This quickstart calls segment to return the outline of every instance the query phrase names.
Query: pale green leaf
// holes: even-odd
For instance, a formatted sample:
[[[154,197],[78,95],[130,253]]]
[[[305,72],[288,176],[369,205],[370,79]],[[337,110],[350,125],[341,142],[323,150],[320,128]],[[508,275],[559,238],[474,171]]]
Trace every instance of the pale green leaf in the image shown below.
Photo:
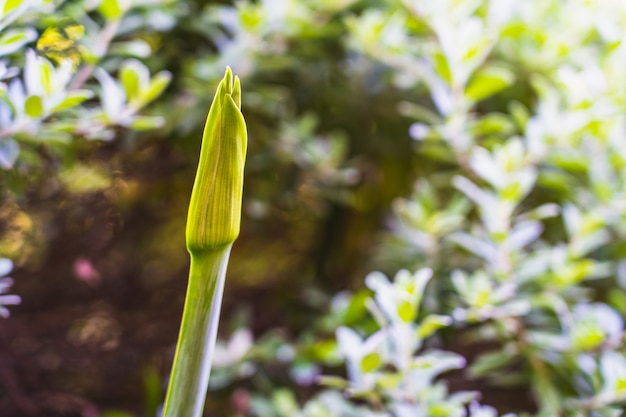
[[[11,169],[14,165],[17,160],[19,153],[19,147],[18,143],[14,140],[10,138],[6,138],[4,139],[0,139],[0,168],[7,170]]]
[[[9,54],[17,51],[23,46],[27,43],[37,38],[37,32],[30,28],[24,28],[22,29],[16,29],[8,31],[0,36],[0,56]]]
[[[479,101],[487,98],[503,90],[513,83],[515,78],[512,72],[506,69],[498,67],[488,67],[477,73],[471,80],[465,91],[466,97],[473,101]]]
[[[35,95],[31,95],[26,99],[24,107],[25,112],[28,116],[33,118],[37,118],[41,117],[44,113],[44,109],[42,100],[40,96]]]
[[[137,101],[137,106],[142,107],[153,101],[155,99],[165,90],[171,80],[172,76],[170,72],[166,71],[161,71],[153,77],[148,86],[140,92]]]
[[[94,95],[92,91],[88,90],[76,90],[68,93],[65,99],[59,104],[52,109],[56,112],[72,108],[82,103],[87,100],[91,99]]]
[[[156,117],[148,116],[138,116],[140,117],[135,117],[131,124],[130,123],[130,128],[137,131],[141,131],[150,130],[162,127],[165,121],[163,117],[155,116]]]
[[[102,0],[98,6],[98,10],[103,17],[108,20],[116,20],[120,19],[129,7],[129,0]]]

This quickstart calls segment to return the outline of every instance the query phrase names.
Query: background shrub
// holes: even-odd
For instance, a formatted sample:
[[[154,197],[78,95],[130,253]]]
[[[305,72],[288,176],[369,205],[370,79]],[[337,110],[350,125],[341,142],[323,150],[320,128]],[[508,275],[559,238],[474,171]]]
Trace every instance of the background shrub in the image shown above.
[[[50,415],[121,409],[133,415],[155,415],[172,356],[185,282],[184,223],[202,127],[214,85],[228,64],[243,78],[243,106],[250,134],[242,236],[233,250],[222,331],[206,414],[277,416],[495,416],[506,412],[543,416],[620,416],[625,398],[626,362],[623,348],[625,292],[623,262],[625,150],[623,30],[626,11],[621,1],[359,1],[269,1],[228,3],[159,1],[48,2],[23,0],[3,2],[0,39],[0,158],[2,190],[0,254],[16,263],[14,292],[23,299],[0,329],[3,387],[0,405],[14,414]],[[473,390],[482,391],[482,406]]]

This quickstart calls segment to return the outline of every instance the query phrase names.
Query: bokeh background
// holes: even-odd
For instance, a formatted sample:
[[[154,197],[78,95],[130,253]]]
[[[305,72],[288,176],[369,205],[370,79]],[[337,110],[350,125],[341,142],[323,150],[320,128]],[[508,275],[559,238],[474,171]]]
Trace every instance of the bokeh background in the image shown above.
[[[182,312],[188,268],[184,237],[187,208],[196,167],[203,124],[217,84],[227,64],[242,80],[244,113],[249,134],[241,234],[232,253],[225,290],[218,353],[205,416],[296,416],[300,406],[320,392],[319,374],[347,375],[334,335],[338,326],[351,326],[368,335],[375,327],[367,312],[365,276],[374,269],[392,276],[401,269],[433,268],[434,274],[423,311],[453,317],[456,324],[435,334],[429,345],[463,354],[470,363],[483,352],[510,352],[471,374],[459,370],[443,376],[452,391],[480,389],[483,401],[503,412],[543,412],[545,416],[618,416],[605,408],[624,399],[622,389],[607,385],[605,353],[622,355],[624,220],[625,139],[624,6],[620,1],[521,1],[297,0],[228,1],[127,0],[77,1],[18,0],[2,5],[0,89],[0,256],[12,260],[14,284],[5,292],[21,296],[21,304],[7,306],[12,316],[0,321],[0,416],[126,417],[156,415],[164,394]],[[610,309],[574,337],[565,324],[580,304]],[[450,276],[459,268],[480,282],[483,300],[464,293]],[[385,400],[370,408],[387,416],[461,416],[450,411],[400,412]],[[57,72],[49,89],[31,74],[48,65]],[[370,415],[331,411],[316,416]],[[602,393],[607,401],[577,403]],[[599,414],[574,414],[597,407]],[[521,331],[537,332],[536,338],[522,336]],[[24,80],[21,95],[14,80]],[[76,93],[76,103],[62,101]],[[495,385],[479,377],[494,376]]]

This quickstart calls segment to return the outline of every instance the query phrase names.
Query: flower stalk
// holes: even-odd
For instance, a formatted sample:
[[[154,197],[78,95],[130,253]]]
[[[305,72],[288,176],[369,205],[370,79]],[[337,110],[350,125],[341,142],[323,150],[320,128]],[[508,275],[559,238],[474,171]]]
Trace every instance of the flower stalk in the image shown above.
[[[186,242],[191,258],[188,288],[178,342],[162,417],[200,417],[203,410],[213,356],[227,266],[232,246],[239,234],[240,226],[244,168],[247,144],[247,135],[245,123],[241,110],[241,89],[239,79],[228,69],[219,85],[208,115],[204,131],[199,163],[190,203],[186,231]]]

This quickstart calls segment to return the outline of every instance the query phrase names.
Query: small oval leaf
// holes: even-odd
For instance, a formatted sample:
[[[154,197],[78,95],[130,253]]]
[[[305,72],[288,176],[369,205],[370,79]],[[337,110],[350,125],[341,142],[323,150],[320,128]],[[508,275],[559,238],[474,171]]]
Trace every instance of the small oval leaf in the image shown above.
[[[25,112],[29,117],[34,118],[40,118],[44,113],[44,109],[42,100],[40,96],[35,95],[31,95],[26,99],[25,104]]]

